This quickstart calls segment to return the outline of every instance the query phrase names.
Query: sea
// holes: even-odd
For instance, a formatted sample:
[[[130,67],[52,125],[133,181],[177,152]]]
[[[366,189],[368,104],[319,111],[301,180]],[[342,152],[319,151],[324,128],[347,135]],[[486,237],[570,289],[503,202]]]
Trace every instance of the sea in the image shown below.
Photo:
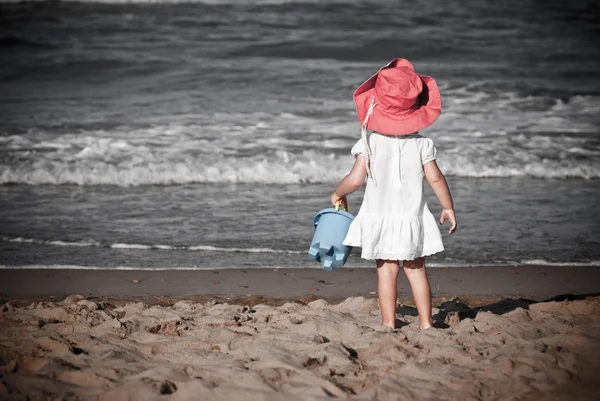
[[[438,150],[438,163],[452,190],[459,227],[451,236],[441,227],[446,250],[427,259],[431,267],[526,265],[600,265],[600,14],[600,7],[596,1],[372,0],[312,0],[26,1],[0,1],[0,267],[7,268],[152,269],[279,268],[322,267],[307,257],[316,212],[329,206],[329,195],[354,162],[349,150],[361,136],[352,98],[354,89],[394,57],[410,59],[419,74],[436,78],[444,103],[441,118],[420,134],[432,138]],[[374,262],[360,259],[360,249],[354,249],[346,266],[369,268]],[[364,188],[349,196],[350,213],[358,212]],[[426,194],[431,211],[438,217],[441,207],[429,187]]]

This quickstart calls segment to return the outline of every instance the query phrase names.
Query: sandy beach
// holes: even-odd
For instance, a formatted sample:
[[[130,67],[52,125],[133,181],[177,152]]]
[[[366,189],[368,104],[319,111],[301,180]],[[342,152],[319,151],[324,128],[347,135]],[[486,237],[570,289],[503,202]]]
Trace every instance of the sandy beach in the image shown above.
[[[598,4],[591,1],[516,2],[443,0],[420,2],[377,0],[95,0],[61,1],[2,0],[0,22],[0,401],[218,401],[372,400],[491,401],[600,400],[600,228],[596,211],[600,195],[600,60]],[[402,273],[397,285],[396,330],[382,326],[375,263],[361,256],[406,260],[425,254],[432,297],[434,327],[421,331],[408,279]],[[315,232],[315,217],[343,192],[349,198],[347,211],[355,217],[354,246],[343,268],[328,273],[306,255]],[[381,288],[386,324],[393,322],[394,295]],[[423,275],[412,279],[422,305],[427,299]],[[455,209],[459,230],[435,221],[451,214]]]
[[[392,332],[380,325],[373,269],[341,269],[329,274],[316,269],[181,271],[0,270],[0,283],[3,305],[0,315],[0,398],[4,400],[240,400],[321,400],[337,398],[364,400],[589,400],[599,397],[600,349],[600,285],[598,268],[529,266],[525,267],[430,269],[436,328],[418,332],[417,316],[404,281],[399,282],[398,330]]]

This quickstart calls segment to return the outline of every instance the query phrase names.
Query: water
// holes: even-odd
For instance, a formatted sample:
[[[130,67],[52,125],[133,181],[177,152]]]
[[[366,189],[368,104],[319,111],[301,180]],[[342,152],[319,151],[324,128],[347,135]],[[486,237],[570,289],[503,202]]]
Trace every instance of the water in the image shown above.
[[[329,192],[353,164],[349,151],[360,135],[352,101],[352,90],[394,57],[407,57],[421,74],[435,77],[443,94],[443,114],[433,126],[421,132],[436,142],[439,164],[451,184],[459,218],[459,232],[444,239],[447,251],[430,258],[437,265],[532,263],[600,263],[600,226],[595,208],[600,192],[600,52],[594,41],[600,30],[598,7],[592,2],[507,2],[413,1],[400,4],[396,1],[254,1],[201,1],[183,4],[0,3],[0,264],[14,266],[66,265],[103,267],[198,268],[245,266],[318,267],[305,259],[312,232],[312,216],[327,205]],[[353,253],[349,266],[371,266]],[[439,214],[437,202],[429,191],[430,209]],[[350,198],[356,212],[361,192]]]

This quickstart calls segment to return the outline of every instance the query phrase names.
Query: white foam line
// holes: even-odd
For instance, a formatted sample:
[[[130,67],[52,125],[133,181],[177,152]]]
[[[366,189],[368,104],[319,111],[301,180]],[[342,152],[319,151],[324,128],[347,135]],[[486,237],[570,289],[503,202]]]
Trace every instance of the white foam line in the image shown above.
[[[199,246],[192,246],[187,249],[192,250],[212,251],[229,252],[235,252],[258,253],[275,253],[296,254],[300,254],[305,253],[300,251],[285,250],[281,250],[269,248],[223,248],[211,246],[205,246],[201,245]]]
[[[210,6],[227,5],[240,5],[253,4],[247,0],[61,0],[67,3],[100,4],[135,4],[167,4],[202,4]],[[253,3],[260,5],[273,5],[298,4],[315,4],[323,1],[321,0],[258,0]],[[0,4],[34,3],[44,2],[48,0],[0,0]],[[351,3],[351,0],[329,0],[328,3],[339,4],[344,4]]]
[[[290,254],[303,254],[303,251],[286,250],[267,248],[233,248],[217,247],[208,245],[186,246],[174,246],[158,244],[154,245],[137,244],[117,243],[106,245],[92,241],[86,241],[70,242],[58,240],[43,240],[19,237],[16,238],[2,237],[2,241],[16,243],[27,243],[44,245],[61,246],[88,247],[106,247],[114,249],[128,249],[151,250],[181,250],[196,251],[219,252],[242,253],[267,253]]]
[[[85,247],[94,246],[98,246],[100,245],[96,243],[86,242],[67,242],[59,240],[54,240],[56,241],[50,241],[45,244],[59,246],[66,246]]]
[[[60,265],[28,265],[14,266],[0,265],[0,270],[93,270],[116,271],[201,271],[205,270],[209,271],[216,270],[242,270],[265,269],[295,269],[278,266],[262,266],[258,268],[238,267],[187,267],[183,266],[175,267],[153,267],[119,266],[111,266],[107,267],[99,266]],[[314,269],[318,270],[322,268],[318,265],[314,266],[305,266],[300,268]]]
[[[110,248],[119,249],[152,249],[152,246],[139,244],[130,244],[120,243],[110,244]]]
[[[580,262],[551,262],[543,260],[522,260],[521,263],[523,265],[531,265],[554,266],[600,266],[600,261]]]
[[[2,237],[2,241],[6,242],[17,243],[23,243],[38,244],[58,246],[70,246],[81,247],[102,246],[100,243],[91,241],[85,241],[71,242],[59,240],[41,240],[29,238],[18,237],[16,238]]]

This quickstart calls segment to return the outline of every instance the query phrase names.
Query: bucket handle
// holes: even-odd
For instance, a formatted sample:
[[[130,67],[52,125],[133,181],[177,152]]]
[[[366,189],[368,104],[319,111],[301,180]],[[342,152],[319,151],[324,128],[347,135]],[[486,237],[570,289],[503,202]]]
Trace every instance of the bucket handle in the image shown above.
[[[340,200],[338,200],[335,204],[335,210],[338,211],[339,211],[340,205],[342,205],[345,211],[348,212],[348,202],[346,196],[345,196]]]

